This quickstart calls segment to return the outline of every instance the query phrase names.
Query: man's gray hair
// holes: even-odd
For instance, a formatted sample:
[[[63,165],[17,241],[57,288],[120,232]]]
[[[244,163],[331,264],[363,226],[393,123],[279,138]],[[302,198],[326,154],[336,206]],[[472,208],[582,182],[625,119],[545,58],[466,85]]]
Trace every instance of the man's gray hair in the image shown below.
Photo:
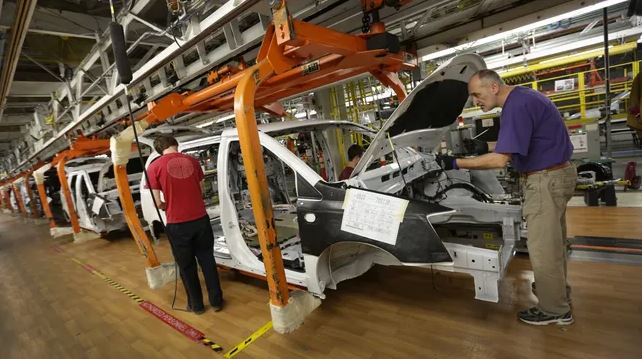
[[[498,73],[492,70],[488,69],[483,69],[478,71],[472,76],[478,76],[480,80],[486,84],[490,82],[495,82],[500,85],[504,85],[505,84],[503,80]]]

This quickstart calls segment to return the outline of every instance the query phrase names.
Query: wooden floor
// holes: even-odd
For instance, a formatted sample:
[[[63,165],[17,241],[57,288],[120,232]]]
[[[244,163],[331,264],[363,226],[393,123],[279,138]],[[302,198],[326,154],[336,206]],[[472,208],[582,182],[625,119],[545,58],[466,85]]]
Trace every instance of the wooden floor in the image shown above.
[[[567,212],[567,221],[568,233],[569,237],[580,236],[605,237],[615,238],[642,239],[642,207],[568,207]]]
[[[342,283],[337,291],[329,290],[323,303],[297,332],[286,335],[269,332],[234,358],[604,358],[642,358],[642,267],[588,262],[570,262],[569,270],[576,323],[569,327],[533,327],[517,322],[515,312],[533,304],[535,299],[530,292],[532,277],[527,257],[516,257],[501,285],[501,304],[488,303],[474,300],[472,279],[467,276],[436,272],[433,278],[428,270],[406,268],[376,267],[361,277]],[[270,320],[265,283],[227,273],[221,275],[227,305],[222,312],[207,311],[204,315],[170,311],[173,286],[151,291],[146,285],[142,260],[133,241],[127,237],[76,244],[50,240],[46,226],[25,223],[22,219],[0,214],[0,355],[5,358],[219,358],[223,356],[191,341],[139,308],[132,300],[70,260],[72,256],[90,264],[144,299],[151,301],[198,329],[228,350]],[[167,244],[162,242],[157,251],[163,261],[171,260]],[[185,300],[179,284],[178,304],[184,307]],[[63,255],[50,249],[55,243],[65,250]]]

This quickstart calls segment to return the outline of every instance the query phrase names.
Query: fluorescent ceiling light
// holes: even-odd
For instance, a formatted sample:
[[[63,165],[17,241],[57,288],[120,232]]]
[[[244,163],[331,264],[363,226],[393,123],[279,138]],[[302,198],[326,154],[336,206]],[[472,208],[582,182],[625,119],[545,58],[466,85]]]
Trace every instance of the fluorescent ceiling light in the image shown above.
[[[236,116],[234,114],[230,114],[219,118],[217,119],[211,120],[198,125],[196,125],[196,127],[201,128],[207,127],[215,123],[220,123],[227,120],[232,119]]]
[[[204,123],[197,125],[196,126],[196,127],[201,128],[207,127],[213,124],[214,122],[214,120],[210,120],[212,121],[208,121]]]
[[[228,120],[233,119],[235,118],[235,114],[229,114],[231,115],[224,116],[216,120],[216,123],[220,123]]]
[[[503,60],[487,63],[487,68],[494,69],[536,59],[545,57],[594,45],[603,42],[603,36],[596,36],[594,37],[574,42],[561,46],[533,52],[522,56],[517,56]],[[642,26],[633,28],[609,34],[609,40],[624,38],[642,33]]]
[[[594,28],[596,24],[602,20],[598,18],[590,22],[580,33],[580,35],[583,35],[587,33]]]
[[[607,0],[601,2],[552,17],[510,30],[459,45],[439,51],[434,52],[423,56],[420,61],[426,61],[452,55],[460,51],[498,41],[506,38],[514,34],[526,32],[553,23],[566,19],[579,16],[585,14],[607,7],[619,4],[628,0]]]

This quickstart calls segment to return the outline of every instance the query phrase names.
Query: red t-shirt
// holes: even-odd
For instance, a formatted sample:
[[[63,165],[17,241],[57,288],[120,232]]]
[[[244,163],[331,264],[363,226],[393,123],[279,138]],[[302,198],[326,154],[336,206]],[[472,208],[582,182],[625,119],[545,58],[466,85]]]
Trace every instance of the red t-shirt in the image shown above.
[[[167,223],[179,223],[191,221],[204,217],[207,214],[202,196],[200,182],[205,177],[198,161],[191,156],[180,153],[171,153],[162,156],[150,164],[147,170],[149,176],[148,181],[148,188],[162,190],[166,205]]]
[[[355,168],[348,166],[346,166],[343,170],[339,176],[339,180],[348,180],[354,169]]]

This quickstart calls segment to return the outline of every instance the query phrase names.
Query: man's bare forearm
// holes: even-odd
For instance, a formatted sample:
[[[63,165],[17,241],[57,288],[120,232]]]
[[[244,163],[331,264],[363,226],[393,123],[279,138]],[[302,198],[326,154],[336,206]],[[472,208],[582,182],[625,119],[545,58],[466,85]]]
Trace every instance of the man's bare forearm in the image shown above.
[[[165,210],[166,207],[164,202],[161,200],[160,191],[161,190],[153,189],[152,190],[152,191],[154,199],[156,206],[158,206],[159,209]]]
[[[491,169],[504,168],[510,160],[511,156],[509,154],[493,153],[488,153],[480,156],[469,158],[460,158],[456,160],[457,166],[463,169]]]

